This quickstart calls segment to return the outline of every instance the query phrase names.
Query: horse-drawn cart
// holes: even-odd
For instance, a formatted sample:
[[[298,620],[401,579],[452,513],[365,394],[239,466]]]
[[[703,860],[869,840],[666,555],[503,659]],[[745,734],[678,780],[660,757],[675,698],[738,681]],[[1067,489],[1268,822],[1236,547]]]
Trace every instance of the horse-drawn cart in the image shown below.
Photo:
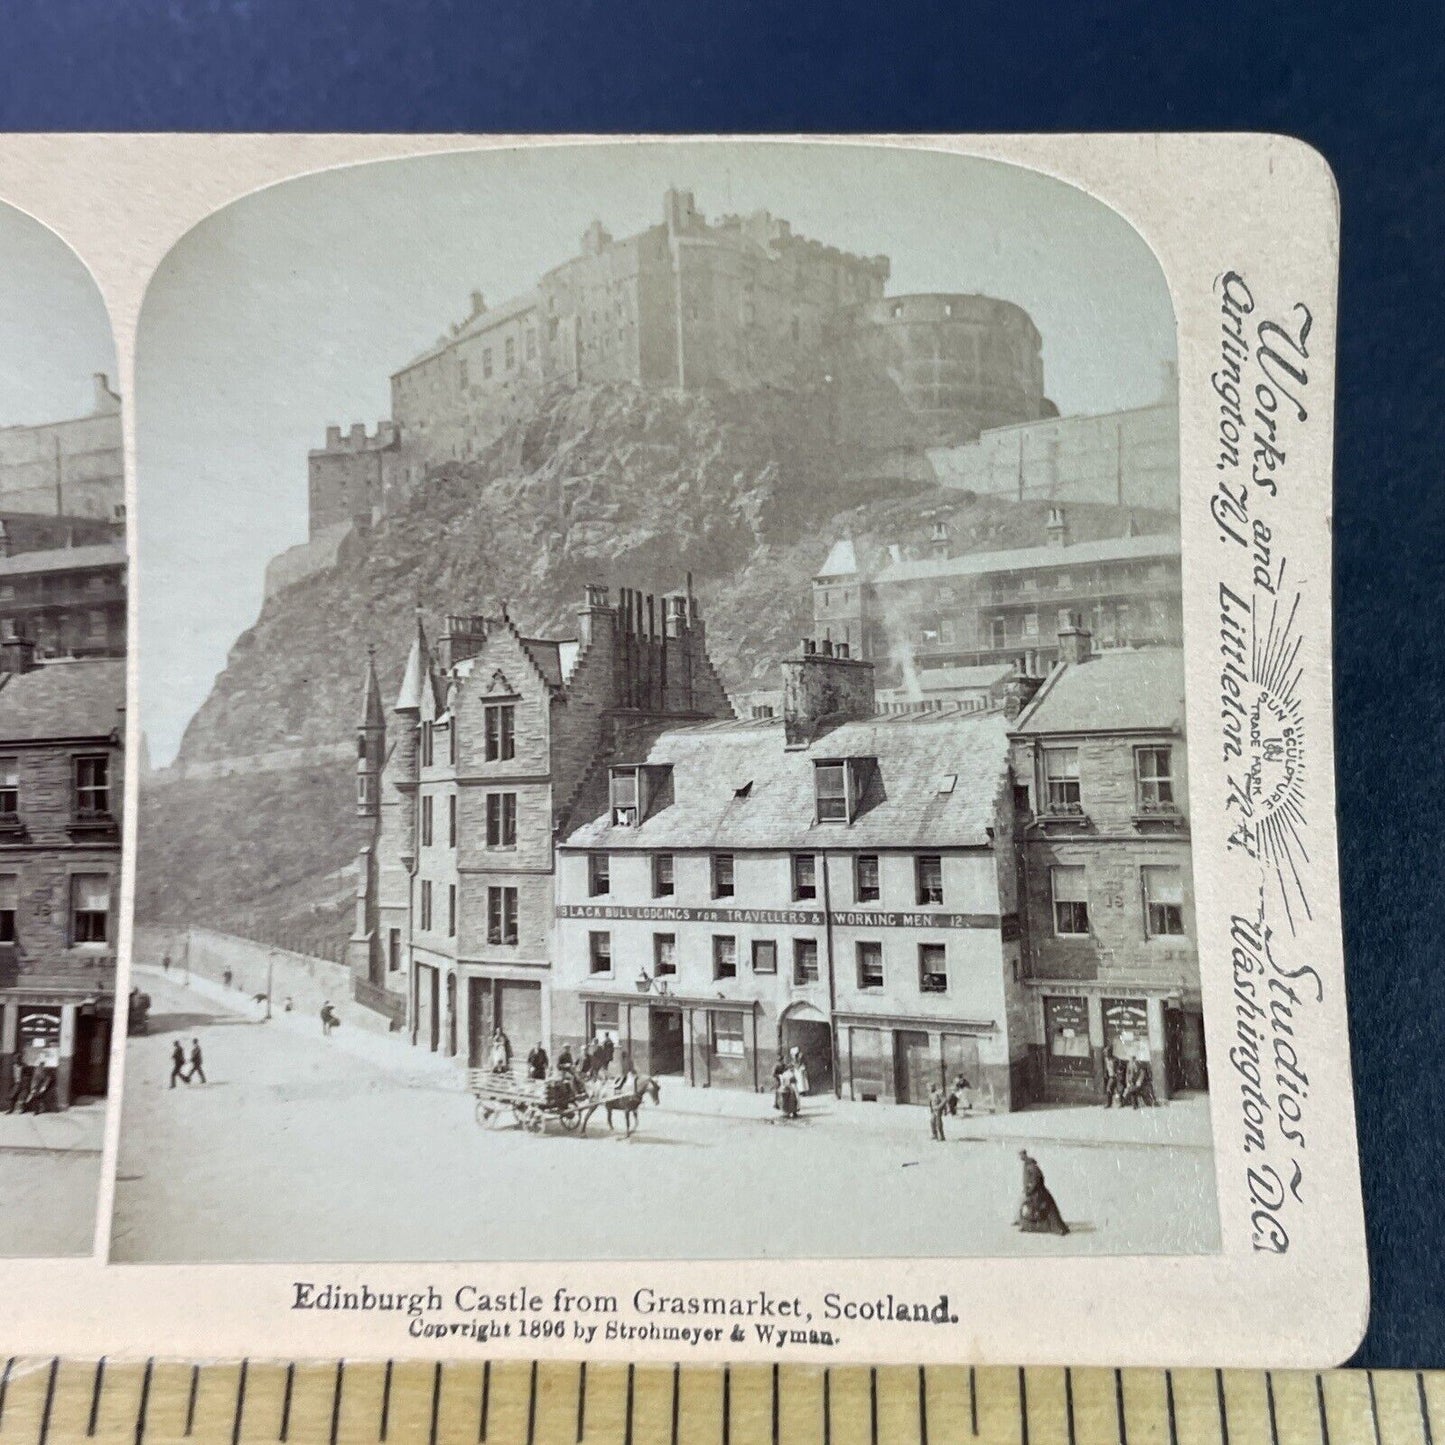
[[[625,1133],[630,1136],[636,1126],[639,1108],[644,1099],[660,1100],[657,1080],[632,1076],[633,1087],[624,1093],[608,1080],[594,1080],[590,1087],[578,1078],[556,1076],[541,1080],[521,1078],[509,1072],[470,1069],[468,1088],[475,1098],[475,1120],[481,1127],[496,1128],[511,1122],[531,1133],[542,1133],[549,1120],[555,1120],[566,1132],[583,1133],[594,1112],[605,1111],[609,1129],[613,1128],[613,1112],[623,1113]]]
[[[578,1131],[595,1107],[582,1084],[567,1078],[556,1077],[543,1080],[520,1078],[511,1073],[472,1069],[469,1073],[469,1090],[476,1098],[475,1119],[482,1127],[498,1127],[509,1121],[533,1133],[541,1133],[550,1118],[568,1132]]]

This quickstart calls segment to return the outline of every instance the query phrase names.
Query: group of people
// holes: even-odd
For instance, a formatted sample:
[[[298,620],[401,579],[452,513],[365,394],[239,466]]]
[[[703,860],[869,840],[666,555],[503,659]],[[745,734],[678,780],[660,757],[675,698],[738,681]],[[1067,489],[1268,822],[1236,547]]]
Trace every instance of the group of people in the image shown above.
[[[175,1040],[171,1052],[172,1067],[168,1086],[173,1089],[178,1081],[187,1084],[197,1080],[204,1085],[207,1081],[203,1066],[203,1053],[198,1039],[193,1038],[192,1044],[189,1054],[189,1068],[187,1054],[180,1039]]]
[[[570,1045],[564,1043],[556,1058],[555,1065],[557,1075],[575,1081],[589,1082],[605,1076],[609,1071],[616,1053],[614,1040],[609,1036],[599,1034],[582,1045],[580,1060],[574,1056]],[[511,1048],[505,1034],[499,1029],[494,1032],[489,1061],[492,1072],[506,1072],[510,1064]],[[539,1040],[527,1056],[528,1077],[534,1081],[548,1078],[549,1058],[544,1045]],[[622,1071],[624,1075],[631,1071],[630,1057],[624,1056]]]
[[[1104,1108],[1111,1108],[1117,1100],[1120,1108],[1132,1105],[1136,1110],[1142,1106],[1155,1107],[1160,1103],[1155,1093],[1150,1062],[1136,1057],[1125,1060],[1106,1053],[1104,1062],[1105,1074]]]
[[[28,1063],[18,1059],[13,1066],[12,1087],[6,1112],[10,1114],[19,1113],[39,1113],[56,1110],[58,1106],[55,1099],[56,1067],[48,1062]]]
[[[774,1092],[773,1107],[786,1119],[796,1119],[801,1112],[801,1098],[810,1092],[810,1084],[806,1060],[798,1046],[794,1045],[785,1053],[780,1047],[772,1073]]]

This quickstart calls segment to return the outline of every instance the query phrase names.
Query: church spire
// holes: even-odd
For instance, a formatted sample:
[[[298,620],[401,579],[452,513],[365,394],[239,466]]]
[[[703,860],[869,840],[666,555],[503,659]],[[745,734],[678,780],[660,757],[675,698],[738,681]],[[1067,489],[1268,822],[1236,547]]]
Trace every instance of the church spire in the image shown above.
[[[357,730],[357,813],[360,818],[379,819],[380,781],[385,751],[385,722],[374,658],[374,648],[369,648],[361,718]]]

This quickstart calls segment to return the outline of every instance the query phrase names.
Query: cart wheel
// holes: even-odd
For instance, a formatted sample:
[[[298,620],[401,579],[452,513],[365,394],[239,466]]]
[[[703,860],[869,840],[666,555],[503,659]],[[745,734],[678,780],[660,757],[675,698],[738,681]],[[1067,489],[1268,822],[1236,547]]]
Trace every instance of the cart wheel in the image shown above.
[[[576,1131],[581,1121],[581,1115],[575,1106],[567,1105],[558,1113],[558,1120],[562,1128],[569,1132]]]
[[[486,1128],[490,1127],[495,1110],[489,1101],[478,1099],[474,1111],[476,1123],[481,1127]]]
[[[528,1131],[537,1134],[542,1133],[545,1121],[544,1116],[540,1110],[533,1108],[528,1111],[525,1120],[525,1126]]]

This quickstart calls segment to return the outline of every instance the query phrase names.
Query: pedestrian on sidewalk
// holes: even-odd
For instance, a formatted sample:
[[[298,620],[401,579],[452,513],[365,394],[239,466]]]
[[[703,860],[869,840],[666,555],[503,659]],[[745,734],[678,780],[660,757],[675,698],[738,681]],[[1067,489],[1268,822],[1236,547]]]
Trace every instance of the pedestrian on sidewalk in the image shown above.
[[[534,1048],[529,1054],[527,1060],[530,1078],[534,1080],[543,1080],[547,1077],[548,1057],[542,1044],[539,1040]]]
[[[930,1114],[931,1140],[946,1143],[944,1128],[944,1117],[946,1105],[946,1099],[941,1085],[935,1082],[930,1088],[928,1103]]]
[[[56,1076],[54,1065],[43,1062],[34,1068],[30,1087],[22,1108],[22,1113],[27,1112],[38,1114],[48,1111],[57,1111],[53,1092]]]
[[[780,1106],[784,1118],[788,1120],[796,1119],[800,1113],[800,1102],[797,1078],[793,1069],[785,1067],[780,1079]]]
[[[32,1069],[22,1058],[17,1058],[12,1066],[12,1089],[6,1110],[7,1114],[13,1114],[22,1108],[25,1099],[29,1093]]]
[[[971,1109],[970,1082],[961,1072],[957,1077],[947,1100],[947,1111],[951,1116],[957,1114],[961,1108],[965,1113]]]
[[[782,1107],[782,1079],[787,1071],[787,1067],[783,1051],[780,1046],[772,1072],[772,1078],[774,1086],[773,1108],[780,1111]]]
[[[168,975],[171,968],[171,957],[168,951],[163,954],[162,965],[164,974]]]
[[[177,1079],[184,1083],[189,1083],[189,1077],[186,1071],[186,1060],[184,1048],[181,1042],[178,1038],[173,1044],[171,1055],[172,1066],[169,1087],[174,1089]]]
[[[492,1073],[506,1073],[510,1067],[511,1049],[510,1042],[502,1029],[499,1025],[493,1031],[490,1042],[489,1053],[489,1066]]]
[[[228,967],[223,972],[223,983],[225,987],[229,989],[232,985],[233,975],[232,970]]]
[[[321,1006],[320,1015],[324,1037],[328,1037],[340,1021],[329,1000],[325,1000]]]
[[[198,1039],[194,1038],[190,1054],[190,1069],[186,1079],[188,1083],[199,1077],[200,1083],[205,1084],[207,1080],[203,1068],[203,1056],[201,1047]]]

